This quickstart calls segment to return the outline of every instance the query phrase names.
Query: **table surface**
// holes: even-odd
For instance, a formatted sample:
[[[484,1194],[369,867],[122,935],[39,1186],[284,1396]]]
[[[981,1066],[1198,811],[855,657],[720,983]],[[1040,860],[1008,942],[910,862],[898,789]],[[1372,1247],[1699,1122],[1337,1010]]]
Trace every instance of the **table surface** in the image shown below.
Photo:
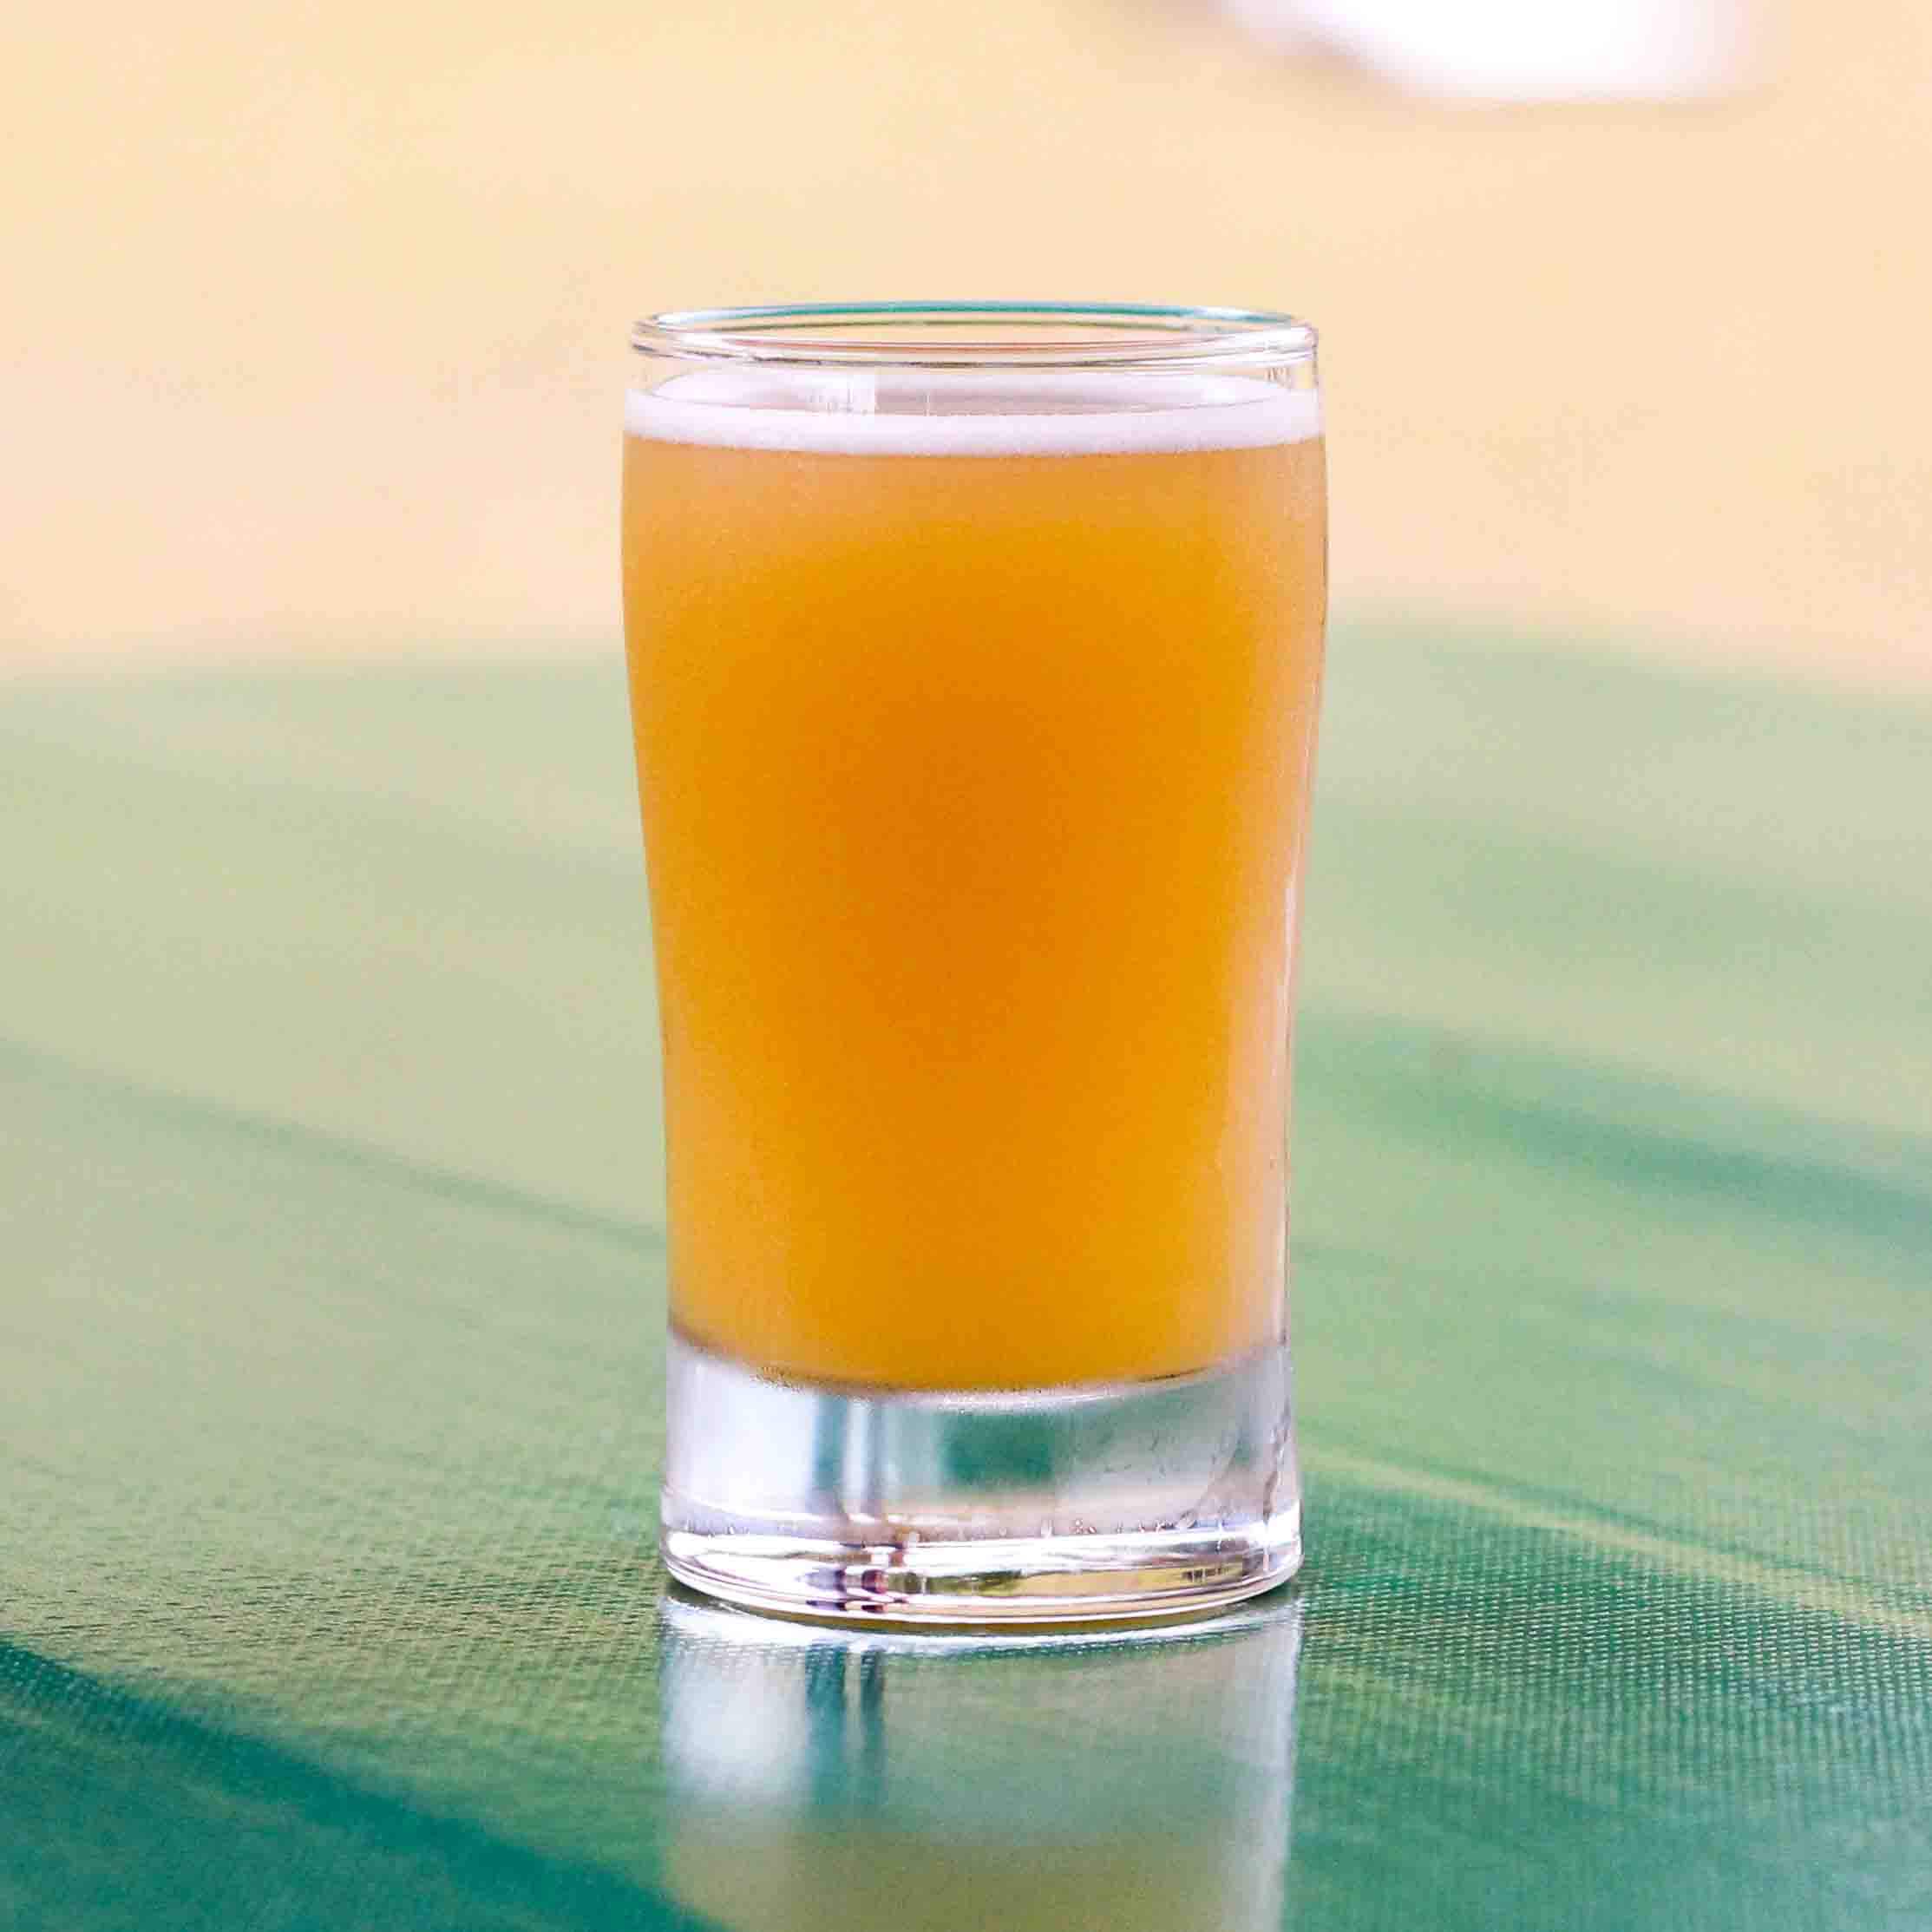
[[[1336,638],[1311,887],[1297,1107],[1293,1287],[1312,1550],[1300,1589],[1220,1627],[991,1650],[774,1626],[666,1595],[650,1551],[663,1271],[655,1024],[617,664],[275,670],[16,684],[0,692],[0,1923],[36,1928],[953,1927],[1924,1928],[1932,1907],[1932,709],[1657,671],[1479,637],[1352,630]]]

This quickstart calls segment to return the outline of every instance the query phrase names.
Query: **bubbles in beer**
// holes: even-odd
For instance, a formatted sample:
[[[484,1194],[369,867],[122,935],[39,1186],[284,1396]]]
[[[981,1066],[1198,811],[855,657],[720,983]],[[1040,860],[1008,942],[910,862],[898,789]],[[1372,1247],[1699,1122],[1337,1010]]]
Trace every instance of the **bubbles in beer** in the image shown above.
[[[626,397],[628,433],[660,441],[730,448],[833,455],[1029,456],[1172,453],[1276,446],[1320,435],[1320,403],[1315,391],[1224,374],[1123,375],[1082,371],[749,369],[692,371]]]

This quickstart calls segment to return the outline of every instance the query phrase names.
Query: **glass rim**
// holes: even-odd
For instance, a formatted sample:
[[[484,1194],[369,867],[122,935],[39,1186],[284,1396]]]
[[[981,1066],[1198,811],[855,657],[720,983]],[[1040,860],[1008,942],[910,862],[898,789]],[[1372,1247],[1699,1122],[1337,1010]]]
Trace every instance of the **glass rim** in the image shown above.
[[[1084,302],[936,301],[791,304],[671,311],[645,317],[631,328],[630,346],[641,354],[682,360],[828,367],[995,368],[1018,366],[1046,370],[1155,369],[1186,365],[1274,365],[1312,357],[1318,333],[1310,324],[1286,312],[1238,308]],[[1018,334],[1011,340],[953,339],[976,324]],[[1042,339],[1026,340],[1029,328],[1043,331]]]

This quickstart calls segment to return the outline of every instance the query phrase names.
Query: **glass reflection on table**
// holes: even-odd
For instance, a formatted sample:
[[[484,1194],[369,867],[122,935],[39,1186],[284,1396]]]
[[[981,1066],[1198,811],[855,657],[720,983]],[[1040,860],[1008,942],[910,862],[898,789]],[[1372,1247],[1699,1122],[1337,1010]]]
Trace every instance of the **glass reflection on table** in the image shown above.
[[[663,1604],[663,1746],[670,1791],[662,1881],[679,1902],[730,1932],[955,1932],[968,1925],[1018,1932],[1091,1926],[1127,1932],[1199,1925],[1223,1932],[1274,1932],[1282,1922],[1290,1824],[1295,1686],[1304,1611],[1299,1597],[1276,1598],[1182,1627],[989,1634],[852,1632],[762,1618],[674,1595]]]

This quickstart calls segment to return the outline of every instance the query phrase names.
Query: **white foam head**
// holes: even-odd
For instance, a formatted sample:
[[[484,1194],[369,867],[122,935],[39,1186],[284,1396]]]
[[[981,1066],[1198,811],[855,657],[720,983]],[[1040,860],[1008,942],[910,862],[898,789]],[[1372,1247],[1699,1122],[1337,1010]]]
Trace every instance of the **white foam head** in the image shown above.
[[[629,434],[655,440],[748,449],[851,455],[1038,456],[1196,451],[1280,445],[1320,435],[1320,403],[1313,389],[1287,389],[1261,379],[1212,374],[1141,374],[1046,370],[786,370],[769,367],[695,370],[627,396],[625,420]]]

